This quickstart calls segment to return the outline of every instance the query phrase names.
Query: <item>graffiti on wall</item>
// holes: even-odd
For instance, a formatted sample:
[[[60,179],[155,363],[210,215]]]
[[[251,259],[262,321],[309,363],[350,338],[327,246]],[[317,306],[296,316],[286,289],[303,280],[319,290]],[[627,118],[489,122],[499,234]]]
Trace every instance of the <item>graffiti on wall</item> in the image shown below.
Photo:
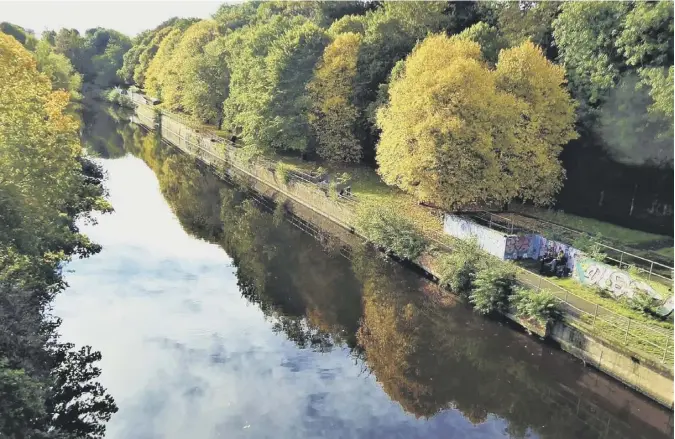
[[[520,235],[518,236],[510,236],[506,237],[504,259],[511,259],[511,260],[528,258],[537,259],[539,253],[540,237],[537,235]]]
[[[598,287],[609,292],[616,298],[624,297],[631,298],[636,294],[643,293],[659,300],[665,300],[650,285],[643,281],[634,279],[626,272],[605,264],[601,263],[589,258],[582,258],[576,263],[575,274],[577,278],[581,283]]]

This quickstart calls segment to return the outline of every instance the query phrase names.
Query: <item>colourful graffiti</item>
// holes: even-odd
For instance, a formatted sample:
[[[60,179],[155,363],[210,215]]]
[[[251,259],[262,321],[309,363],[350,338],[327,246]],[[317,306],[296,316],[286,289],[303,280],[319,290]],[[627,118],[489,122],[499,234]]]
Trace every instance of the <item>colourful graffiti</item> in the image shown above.
[[[539,254],[540,239],[541,237],[537,235],[521,235],[519,236],[510,236],[506,237],[504,259],[521,259],[528,258],[537,259]]]

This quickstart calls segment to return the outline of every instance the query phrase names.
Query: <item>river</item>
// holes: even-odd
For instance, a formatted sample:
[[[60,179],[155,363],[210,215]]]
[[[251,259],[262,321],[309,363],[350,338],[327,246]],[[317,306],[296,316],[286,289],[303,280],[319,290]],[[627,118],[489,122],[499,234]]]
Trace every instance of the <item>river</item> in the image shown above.
[[[104,248],[99,255],[69,263],[65,277],[70,287],[54,302],[54,314],[64,319],[61,329],[64,339],[80,345],[89,344],[103,353],[101,382],[116,399],[119,409],[108,424],[107,438],[509,438],[667,438],[672,430],[672,414],[562,352],[502,323],[477,316],[466,306],[416,274],[358,245],[346,254],[333,239],[317,240],[284,220],[281,209],[269,213],[241,189],[222,182],[171,147],[105,108],[85,112],[84,143],[109,175],[106,184],[115,212],[98,217],[98,224],[82,224],[82,231]]]

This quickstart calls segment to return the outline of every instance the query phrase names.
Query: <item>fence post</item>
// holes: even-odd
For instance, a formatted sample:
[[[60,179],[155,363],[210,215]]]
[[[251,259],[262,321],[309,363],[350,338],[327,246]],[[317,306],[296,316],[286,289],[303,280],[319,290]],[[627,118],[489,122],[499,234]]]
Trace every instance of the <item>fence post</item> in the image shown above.
[[[653,272],[654,261],[651,262],[651,263],[649,275],[648,279],[651,280],[652,270]]]
[[[542,278],[540,275],[539,279],[538,288],[537,286],[537,291],[540,291],[541,289]]]
[[[593,318],[592,326],[596,325],[595,324],[596,319],[598,311],[599,304],[596,303],[596,305]]]
[[[624,252],[621,252],[620,259],[619,269],[623,268],[622,267],[622,263]]]
[[[631,323],[632,319],[629,318],[628,320],[628,324],[626,329],[624,343],[627,344],[627,339]]]

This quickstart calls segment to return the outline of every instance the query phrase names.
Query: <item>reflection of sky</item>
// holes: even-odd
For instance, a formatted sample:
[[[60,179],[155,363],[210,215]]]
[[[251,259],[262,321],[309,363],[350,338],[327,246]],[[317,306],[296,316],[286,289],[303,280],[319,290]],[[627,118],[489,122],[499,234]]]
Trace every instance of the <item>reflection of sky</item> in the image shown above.
[[[389,400],[372,375],[364,374],[343,349],[324,354],[299,349],[281,334],[275,334],[259,309],[240,296],[230,258],[221,248],[189,236],[184,232],[159,191],[154,173],[139,159],[128,156],[122,159],[102,161],[110,174],[107,184],[116,213],[101,217],[97,226],[84,226],[83,231],[105,248],[99,255],[69,264],[67,277],[70,287],[55,302],[54,313],[64,319],[61,329],[64,339],[80,345],[89,343],[103,354],[101,379],[121,408],[108,424],[108,438],[189,438],[236,437],[274,438],[431,437],[470,438],[504,437],[505,422],[493,418],[476,428],[453,409],[429,421],[418,420],[402,411],[398,404]]]

